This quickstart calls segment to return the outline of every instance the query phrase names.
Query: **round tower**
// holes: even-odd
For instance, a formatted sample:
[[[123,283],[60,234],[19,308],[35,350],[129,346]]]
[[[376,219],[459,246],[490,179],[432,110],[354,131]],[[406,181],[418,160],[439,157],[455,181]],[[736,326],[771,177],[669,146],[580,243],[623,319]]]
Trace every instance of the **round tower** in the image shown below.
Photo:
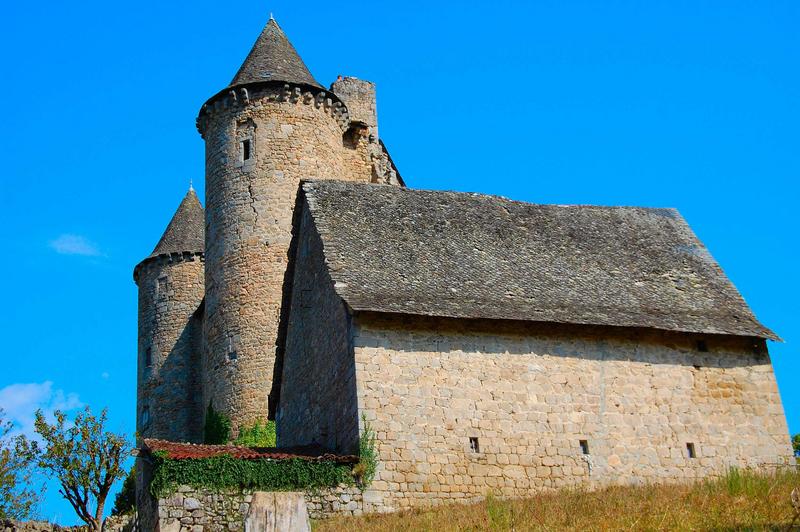
[[[290,250],[293,239],[293,213],[301,179],[327,178],[369,181],[373,170],[346,140],[353,138],[346,106],[334,93],[327,91],[315,80],[276,22],[271,18],[228,88],[209,99],[199,113],[197,124],[206,146],[206,269],[204,402],[229,416],[235,429],[275,415],[282,359],[277,351],[282,333],[282,320],[291,283]]]
[[[202,302],[204,295],[204,211],[194,190],[190,188],[152,254],[137,265],[134,271],[134,279],[139,289],[138,313],[137,434],[142,438],[155,438],[173,441],[198,442],[202,440],[202,406],[200,380],[202,345]]]

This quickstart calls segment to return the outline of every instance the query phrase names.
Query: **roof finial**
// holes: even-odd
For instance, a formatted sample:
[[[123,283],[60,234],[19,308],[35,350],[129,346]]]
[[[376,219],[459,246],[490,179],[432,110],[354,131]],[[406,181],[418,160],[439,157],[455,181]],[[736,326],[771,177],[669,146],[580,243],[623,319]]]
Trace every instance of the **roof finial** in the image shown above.
[[[273,21],[275,20],[272,12],[270,12],[269,20]]]
[[[194,179],[190,178],[189,189],[189,191],[194,191],[193,184],[193,180]]]

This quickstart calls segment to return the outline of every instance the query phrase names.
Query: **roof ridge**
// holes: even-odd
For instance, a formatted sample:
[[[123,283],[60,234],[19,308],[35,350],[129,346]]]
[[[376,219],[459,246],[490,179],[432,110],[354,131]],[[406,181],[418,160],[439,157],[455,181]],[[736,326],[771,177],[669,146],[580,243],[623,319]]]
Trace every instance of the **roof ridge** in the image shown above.
[[[511,203],[529,206],[592,209],[602,209],[606,210],[617,209],[625,210],[670,211],[680,216],[680,211],[674,207],[655,207],[632,205],[606,205],[575,203],[571,204],[549,203],[530,202],[496,194],[491,194],[483,192],[463,191],[448,189],[424,189],[409,187],[398,187],[394,185],[383,183],[366,183],[335,179],[316,178],[318,179],[306,179],[302,181],[311,185],[320,183],[324,186],[333,187],[339,186],[352,188],[365,187],[389,187],[401,189],[408,193],[452,194],[465,197],[495,199]]]

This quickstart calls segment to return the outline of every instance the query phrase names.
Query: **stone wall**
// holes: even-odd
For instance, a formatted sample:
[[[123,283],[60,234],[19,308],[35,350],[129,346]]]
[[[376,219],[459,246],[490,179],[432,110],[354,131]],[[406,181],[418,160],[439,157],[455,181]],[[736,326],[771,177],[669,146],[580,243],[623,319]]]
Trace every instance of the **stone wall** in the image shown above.
[[[64,526],[43,521],[22,521],[10,519],[0,519],[0,531],[7,532],[89,532],[89,527],[84,525]],[[124,515],[120,516],[110,516],[106,518],[103,524],[103,532],[128,532],[133,530],[133,522],[135,518],[133,515]]]
[[[290,318],[287,335],[287,352],[294,354],[285,360],[283,368],[281,404],[277,416],[277,441],[279,447],[317,444],[343,454],[358,454],[358,410],[356,396],[355,371],[349,334],[349,315],[342,300],[336,295],[324,261],[321,239],[311,219],[308,206],[304,204],[301,220],[292,295]]]
[[[213,492],[209,490],[197,490],[183,485],[173,496],[161,498],[156,501],[157,520],[143,525],[145,530],[161,532],[188,532],[196,530],[214,530],[243,531],[253,498],[253,492],[233,490],[221,492]],[[340,486],[342,487],[304,494],[310,519],[321,519],[335,515],[361,515],[363,505],[361,491],[354,487]]]
[[[323,178],[369,181],[373,173],[360,133],[354,132],[350,148],[344,146],[344,138],[349,122],[344,107],[335,96],[282,84],[268,84],[240,89],[205,105],[197,124],[206,142],[206,289],[205,326],[206,352],[203,402],[213,401],[215,408],[230,416],[235,432],[240,425],[253,423],[266,415],[269,394],[270,414],[276,408],[282,359],[276,351],[282,332],[291,275],[288,258],[292,255],[294,210],[300,179]],[[245,150],[251,157],[245,161]]]
[[[476,499],[489,492],[505,496],[523,496],[539,490],[579,484],[592,485],[689,480],[721,472],[731,466],[752,467],[788,464],[793,460],[785,418],[765,343],[761,340],[622,329],[385,317],[362,315],[357,318],[354,336],[359,408],[377,433],[380,464],[370,491],[370,502],[391,509],[457,500]]]
[[[137,434],[144,438],[157,438],[179,441],[198,442],[202,437],[202,407],[199,390],[200,368],[202,347],[201,338],[201,315],[198,311],[204,296],[204,267],[202,254],[190,253],[175,254],[147,259],[136,272],[139,291],[138,337]]]
[[[365,124],[369,129],[369,133],[377,139],[378,135],[377,102],[375,84],[365,80],[345,76],[338,79],[331,85],[331,90],[344,102],[347,107],[351,122],[356,121]]]

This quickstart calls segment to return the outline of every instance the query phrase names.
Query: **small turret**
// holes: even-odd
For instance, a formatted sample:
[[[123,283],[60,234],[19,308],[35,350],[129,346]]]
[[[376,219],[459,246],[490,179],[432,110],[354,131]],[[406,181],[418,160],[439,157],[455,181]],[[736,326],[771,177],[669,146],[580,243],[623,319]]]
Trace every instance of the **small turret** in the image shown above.
[[[137,402],[137,432],[139,437],[157,438],[175,441],[199,442],[202,436],[202,402],[200,384],[202,337],[202,304],[204,292],[204,211],[194,190],[190,188],[153,252],[134,269],[134,279],[139,288]]]

